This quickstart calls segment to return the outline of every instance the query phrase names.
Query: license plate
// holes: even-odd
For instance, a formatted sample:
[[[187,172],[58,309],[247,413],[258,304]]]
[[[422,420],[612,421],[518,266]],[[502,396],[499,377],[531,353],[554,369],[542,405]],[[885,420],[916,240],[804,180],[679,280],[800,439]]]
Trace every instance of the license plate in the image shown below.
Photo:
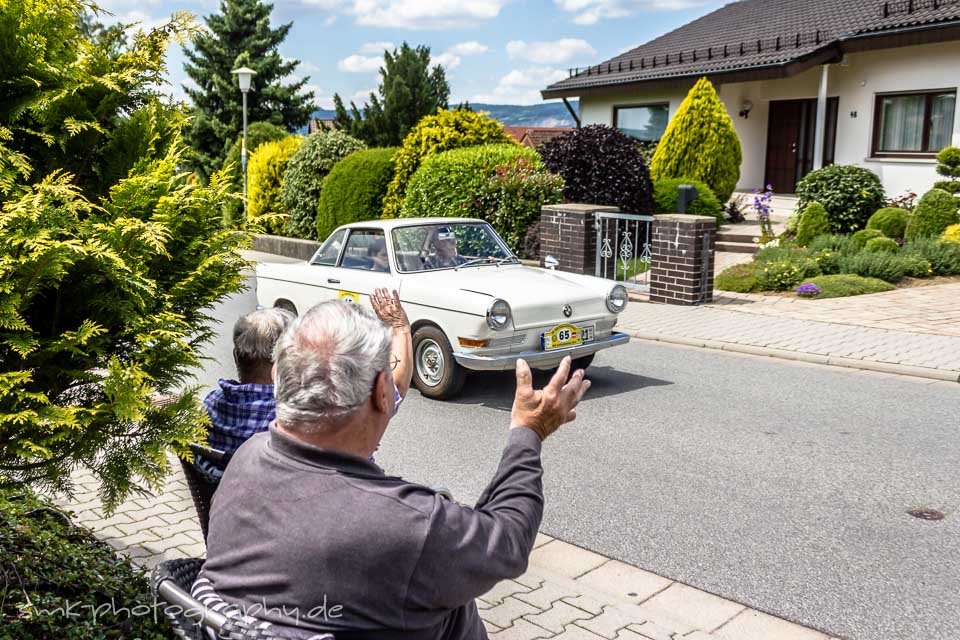
[[[541,335],[541,346],[543,350],[551,350],[565,347],[576,346],[593,339],[594,326],[580,328],[570,324],[563,324],[555,327],[550,331],[546,332]]]

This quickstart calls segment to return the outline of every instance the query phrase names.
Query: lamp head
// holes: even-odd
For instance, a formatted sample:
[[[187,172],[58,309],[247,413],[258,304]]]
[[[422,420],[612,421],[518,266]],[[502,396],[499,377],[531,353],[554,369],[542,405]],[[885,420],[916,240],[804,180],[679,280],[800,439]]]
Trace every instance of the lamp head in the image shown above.
[[[252,78],[257,72],[254,70],[247,67],[242,67],[231,72],[237,76],[240,90],[244,93],[248,92],[250,90]]]

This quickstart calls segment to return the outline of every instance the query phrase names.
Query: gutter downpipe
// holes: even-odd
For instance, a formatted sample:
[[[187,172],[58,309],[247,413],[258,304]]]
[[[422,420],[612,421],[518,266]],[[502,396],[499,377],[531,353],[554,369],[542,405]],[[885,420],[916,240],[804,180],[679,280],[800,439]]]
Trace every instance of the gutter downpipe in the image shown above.
[[[581,128],[581,121],[579,115],[575,112],[570,104],[567,99],[567,97],[563,97],[562,100],[568,111],[573,118],[576,124],[576,128],[579,129]]]
[[[821,75],[818,96],[815,125],[814,157],[813,162],[813,169],[816,170],[823,168],[823,159],[825,143],[826,116],[829,73],[829,64],[823,64],[821,67]]]

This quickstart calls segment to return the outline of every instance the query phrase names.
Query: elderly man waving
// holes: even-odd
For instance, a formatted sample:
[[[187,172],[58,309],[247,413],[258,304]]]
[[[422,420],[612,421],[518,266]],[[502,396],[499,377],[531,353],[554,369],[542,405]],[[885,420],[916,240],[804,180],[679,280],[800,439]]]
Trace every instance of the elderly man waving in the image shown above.
[[[449,501],[427,488],[386,474],[369,460],[394,414],[395,391],[391,361],[391,330],[366,310],[341,302],[326,302],[308,311],[281,337],[276,353],[277,420],[267,433],[257,435],[241,447],[224,476],[213,505],[206,562],[200,575],[205,586],[249,615],[300,630],[333,632],[337,639],[468,639],[487,638],[473,600],[502,580],[524,573],[543,513],[541,442],[562,424],[574,419],[576,406],[589,385],[579,370],[571,376],[568,358],[542,392],[533,389],[530,367],[518,360],[517,389],[506,444],[497,472],[473,509]]]

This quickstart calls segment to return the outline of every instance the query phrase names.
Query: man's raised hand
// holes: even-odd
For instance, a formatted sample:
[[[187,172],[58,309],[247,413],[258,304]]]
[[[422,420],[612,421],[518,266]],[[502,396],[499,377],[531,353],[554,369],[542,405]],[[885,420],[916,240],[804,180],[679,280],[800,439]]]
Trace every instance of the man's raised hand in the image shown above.
[[[590,381],[585,379],[583,370],[577,370],[570,376],[571,360],[568,355],[561,362],[556,372],[548,384],[541,390],[534,390],[532,383],[532,375],[529,365],[522,359],[517,361],[516,370],[517,386],[511,419],[511,428],[526,427],[535,431],[542,440],[554,432],[559,426],[576,418],[576,408],[581,398],[590,386]]]

